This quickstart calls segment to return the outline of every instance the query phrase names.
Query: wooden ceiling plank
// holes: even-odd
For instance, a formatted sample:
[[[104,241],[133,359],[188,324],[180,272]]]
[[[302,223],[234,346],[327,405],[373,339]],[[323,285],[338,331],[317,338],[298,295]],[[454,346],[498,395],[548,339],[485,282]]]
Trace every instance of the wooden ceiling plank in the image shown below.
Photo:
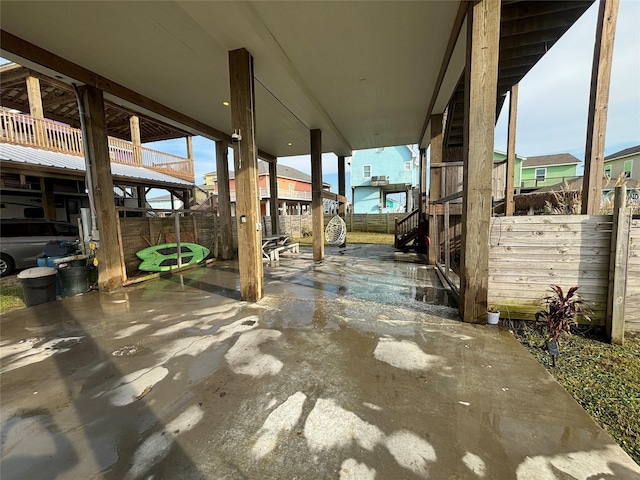
[[[545,42],[556,41],[565,33],[568,27],[558,27],[549,29],[526,33],[519,35],[514,35],[503,39],[501,43],[501,48],[506,49],[520,47],[537,44],[544,44]]]
[[[593,0],[579,2],[572,0],[567,1],[532,1],[508,3],[503,2],[503,7],[501,13],[501,19],[504,23],[506,21],[519,20],[546,14],[559,13],[564,11],[576,9],[578,5],[584,5],[584,11],[593,3]]]

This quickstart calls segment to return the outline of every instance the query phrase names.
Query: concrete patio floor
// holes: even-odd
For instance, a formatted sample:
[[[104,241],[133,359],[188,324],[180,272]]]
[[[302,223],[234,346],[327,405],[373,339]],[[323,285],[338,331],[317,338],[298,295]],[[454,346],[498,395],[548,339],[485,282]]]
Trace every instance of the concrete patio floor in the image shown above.
[[[283,258],[278,266],[265,266],[265,298],[256,304],[239,302],[237,264],[225,262],[129,288],[112,295],[92,293],[2,315],[0,338],[2,479],[197,479],[424,479],[638,479],[640,469],[507,331],[498,327],[462,324],[432,270],[419,264],[395,262],[392,247],[354,246],[341,250],[328,248],[326,261],[314,265],[307,249],[295,258]]]

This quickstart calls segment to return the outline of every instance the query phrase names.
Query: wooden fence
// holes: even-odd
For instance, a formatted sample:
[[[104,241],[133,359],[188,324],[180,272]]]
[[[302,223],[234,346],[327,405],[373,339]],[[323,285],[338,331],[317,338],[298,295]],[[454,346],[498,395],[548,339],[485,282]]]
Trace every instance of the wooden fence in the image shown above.
[[[164,243],[172,243],[176,241],[175,217],[162,218],[150,217],[126,217],[119,219],[119,228],[122,259],[128,278],[139,273],[138,268],[140,262],[135,253],[149,246]],[[190,242],[202,245],[211,250],[211,257],[214,253],[215,227],[215,217],[199,215],[190,215],[180,218],[180,237],[182,242]]]
[[[631,222],[627,275],[625,307],[625,328],[629,330],[640,330],[640,219],[636,219]]]
[[[363,214],[357,214],[351,213],[346,215],[345,220],[347,226],[347,230],[353,232],[381,233],[386,234],[393,234],[395,227],[395,219],[400,220],[408,214],[402,212],[400,213]],[[325,225],[331,219],[332,215],[325,215]]]
[[[498,307],[505,318],[533,319],[535,312],[541,309],[541,299],[547,294],[550,285],[559,285],[564,289],[574,286],[580,286],[579,293],[592,304],[594,324],[603,325],[605,321],[609,275],[609,268],[612,225],[612,215],[587,216],[581,215],[548,215],[535,216],[492,217],[490,233],[489,272],[489,304]]]

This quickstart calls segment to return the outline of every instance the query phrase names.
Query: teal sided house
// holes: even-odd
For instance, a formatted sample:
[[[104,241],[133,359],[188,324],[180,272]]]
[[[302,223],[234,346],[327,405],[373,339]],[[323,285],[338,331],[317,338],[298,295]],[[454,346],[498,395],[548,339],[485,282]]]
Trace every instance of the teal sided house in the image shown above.
[[[390,213],[404,210],[411,211],[414,205],[413,192],[417,185],[418,178],[416,160],[418,155],[410,146],[398,146],[355,151],[351,161],[351,184],[353,191],[353,213]],[[390,194],[406,193],[406,203],[403,207],[396,199],[388,198]]]

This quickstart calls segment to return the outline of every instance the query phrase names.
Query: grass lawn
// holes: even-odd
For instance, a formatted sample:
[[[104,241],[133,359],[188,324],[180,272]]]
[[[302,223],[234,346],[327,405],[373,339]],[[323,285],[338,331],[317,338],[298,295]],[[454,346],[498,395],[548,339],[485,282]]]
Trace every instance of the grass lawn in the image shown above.
[[[517,338],[532,354],[576,400],[617,442],[636,462],[640,464],[640,332],[626,333],[624,346],[611,345],[594,338],[577,334],[560,339],[560,354],[557,359],[556,367],[552,367],[551,358],[543,348],[545,339],[537,329],[530,326],[522,326],[513,330]]]
[[[0,279],[0,313],[4,313],[15,309],[25,308],[22,287],[16,275],[13,275]]]
[[[347,232],[347,244],[368,244],[389,245],[393,245],[394,241],[394,234],[388,234],[370,233],[362,232]],[[313,243],[313,236],[307,236],[309,237],[293,238],[291,241],[300,243],[300,245],[311,246]]]

